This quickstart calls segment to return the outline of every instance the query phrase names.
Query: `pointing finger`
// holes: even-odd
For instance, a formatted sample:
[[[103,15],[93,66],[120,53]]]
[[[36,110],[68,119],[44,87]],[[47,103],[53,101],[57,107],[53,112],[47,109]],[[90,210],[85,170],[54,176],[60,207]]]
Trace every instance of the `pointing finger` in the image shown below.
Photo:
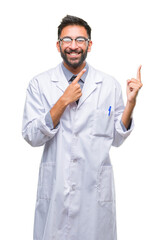
[[[82,75],[86,72],[86,69],[83,69],[72,82],[73,83],[79,83],[77,82],[81,79]]]
[[[137,80],[141,82],[141,69],[142,65],[141,64],[138,68],[137,75]]]

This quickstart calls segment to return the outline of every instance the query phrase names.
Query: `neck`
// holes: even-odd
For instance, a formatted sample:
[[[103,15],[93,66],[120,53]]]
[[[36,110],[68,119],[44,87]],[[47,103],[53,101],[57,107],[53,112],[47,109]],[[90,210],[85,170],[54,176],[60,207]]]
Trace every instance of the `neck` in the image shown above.
[[[64,61],[63,63],[66,68],[71,72],[76,75],[85,67],[86,63],[85,60],[79,67],[75,68],[68,66]]]

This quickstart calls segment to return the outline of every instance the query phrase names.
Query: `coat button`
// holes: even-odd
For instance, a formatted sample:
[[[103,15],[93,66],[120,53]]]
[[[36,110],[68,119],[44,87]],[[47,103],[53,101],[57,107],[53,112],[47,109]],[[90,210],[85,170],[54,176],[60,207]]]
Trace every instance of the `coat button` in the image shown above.
[[[72,184],[72,190],[73,192],[76,188],[76,184]]]

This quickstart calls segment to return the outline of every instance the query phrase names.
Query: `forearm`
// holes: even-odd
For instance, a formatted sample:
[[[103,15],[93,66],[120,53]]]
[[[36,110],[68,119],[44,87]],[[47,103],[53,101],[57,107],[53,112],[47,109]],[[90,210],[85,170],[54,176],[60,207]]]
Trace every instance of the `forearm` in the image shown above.
[[[124,125],[127,130],[129,126],[131,121],[133,110],[135,106],[135,103],[132,103],[130,102],[128,100],[124,110],[122,117],[122,120],[121,118],[123,125],[124,123]]]
[[[68,104],[68,100],[67,102],[62,95],[59,99],[52,108],[51,107],[50,113],[53,123],[53,124],[55,128],[58,123],[59,123],[60,119]]]

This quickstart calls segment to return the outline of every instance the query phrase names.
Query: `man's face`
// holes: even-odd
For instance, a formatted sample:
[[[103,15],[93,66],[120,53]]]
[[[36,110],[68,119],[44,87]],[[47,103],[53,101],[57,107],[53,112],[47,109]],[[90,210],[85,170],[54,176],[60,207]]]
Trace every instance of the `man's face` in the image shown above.
[[[74,40],[69,44],[63,42],[65,41],[57,42],[57,46],[58,50],[61,54],[62,59],[63,57],[64,62],[68,67],[76,69],[76,68],[80,67],[84,63],[87,56],[87,51],[88,53],[91,49],[92,42],[90,41],[86,41],[82,44],[79,44]],[[72,25],[64,27],[61,33],[60,39],[64,38],[65,37],[69,37],[73,39],[75,39],[78,37],[84,37],[87,39],[88,39],[88,35],[86,30],[83,26],[75,25]]]

